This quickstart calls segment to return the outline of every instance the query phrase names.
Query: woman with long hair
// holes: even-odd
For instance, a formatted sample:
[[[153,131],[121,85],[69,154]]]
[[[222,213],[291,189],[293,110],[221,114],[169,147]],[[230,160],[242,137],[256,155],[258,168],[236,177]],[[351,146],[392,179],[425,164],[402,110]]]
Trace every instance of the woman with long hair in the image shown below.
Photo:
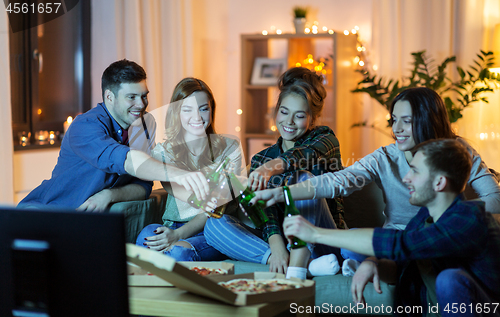
[[[500,213],[500,189],[497,178],[490,171],[477,152],[463,139],[457,136],[452,130],[443,100],[436,92],[431,89],[423,87],[405,89],[393,101],[390,108],[392,131],[396,143],[381,147],[352,165],[336,173],[328,173],[299,184],[290,187],[294,199],[329,198],[347,196],[371,182],[375,182],[383,192],[386,206],[384,212],[386,217],[384,228],[403,230],[411,218],[416,215],[420,207],[409,204],[410,192],[407,185],[403,183],[402,178],[410,169],[410,163],[413,157],[411,150],[418,144],[428,140],[442,138],[452,138],[457,139],[466,146],[473,158],[473,163],[468,184],[486,204],[486,211],[493,213]],[[268,207],[283,200],[283,194],[279,188],[257,192],[254,201],[258,199],[265,200]],[[342,254],[344,258],[349,258],[355,261],[344,261],[343,271],[348,275],[352,275],[359,262],[367,257],[343,250]]]
[[[241,171],[241,149],[237,140],[229,137],[217,134],[214,127],[216,103],[211,90],[205,82],[196,78],[188,77],[180,81],[175,87],[166,116],[166,138],[164,142],[157,145],[153,151],[152,156],[156,159],[188,171],[202,171],[207,172],[213,169],[228,157],[237,174]],[[181,261],[207,261],[224,259],[225,256],[207,244],[203,232],[207,216],[204,211],[191,206],[187,201],[192,192],[186,190],[182,187],[171,182],[162,182],[163,187],[168,193],[165,210],[162,219],[164,224],[151,224],[142,230],[137,239],[136,244],[155,250],[160,251]]]
[[[338,139],[329,127],[317,125],[326,97],[326,91],[322,83],[322,78],[308,68],[296,67],[286,71],[279,79],[279,88],[280,92],[274,114],[277,128],[281,136],[275,144],[252,156],[248,185],[252,190],[278,187],[303,181],[315,175],[336,171],[342,168]],[[284,215],[284,203],[264,209],[270,220],[261,228],[251,228],[251,224],[245,223],[234,217],[226,215],[221,219],[209,219],[205,227],[205,234],[208,242],[218,250],[227,255],[232,259],[266,264],[270,265],[270,271],[284,273],[289,277],[296,277],[305,279],[308,272],[312,275],[335,274],[339,269],[338,258],[332,252],[340,256],[339,250],[321,245],[315,245],[289,251],[281,229]],[[343,227],[342,206],[333,200],[328,203],[325,199],[312,199],[308,201],[297,202],[296,206],[305,217],[317,225],[326,228]]]

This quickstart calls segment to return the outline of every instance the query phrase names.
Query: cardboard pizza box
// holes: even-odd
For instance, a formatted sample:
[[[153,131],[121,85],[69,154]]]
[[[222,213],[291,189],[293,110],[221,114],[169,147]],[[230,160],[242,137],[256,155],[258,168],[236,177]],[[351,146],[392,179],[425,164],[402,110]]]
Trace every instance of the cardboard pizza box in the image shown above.
[[[127,263],[128,277],[127,275],[128,281],[128,286],[146,286],[150,287],[155,286],[173,286],[172,284],[141,268],[141,267],[129,262]]]
[[[137,265],[136,265],[128,261],[128,286],[145,286],[149,287],[154,286],[173,286],[171,283],[151,273]],[[234,275],[234,264],[225,262],[208,262],[200,261],[194,262],[182,261],[176,262],[190,269],[194,267],[201,267],[215,269],[222,269],[226,271],[228,275]]]
[[[287,301],[295,299],[298,300],[305,298],[311,297],[315,295],[315,282],[312,280],[302,280],[294,278],[286,279],[284,274],[271,272],[253,272],[255,273],[250,273],[228,276],[219,275],[221,276],[209,276],[208,278],[216,282],[226,282],[239,279],[264,280],[281,280],[301,285],[301,287],[299,288],[277,291],[268,292],[257,294],[241,293],[237,293],[237,297],[235,301],[230,304],[241,306],[265,303]]]
[[[228,272],[224,275],[234,275],[234,263],[220,262],[213,261],[215,262],[207,261],[178,261],[177,263],[182,265],[190,269],[194,267],[201,267],[213,269],[221,269]]]
[[[154,251],[128,243],[127,246],[127,260],[147,271],[168,282],[180,289],[186,290],[192,293],[218,300],[230,304],[240,306],[297,299],[301,299],[313,296],[315,291],[314,281],[310,280],[305,280],[293,279],[295,282],[300,283],[302,287],[294,289],[259,294],[237,293],[233,292],[218,284],[218,282],[244,278],[255,279],[286,279],[283,274],[268,272],[257,272],[248,274],[230,275],[223,275],[201,276],[173,259],[159,252]]]

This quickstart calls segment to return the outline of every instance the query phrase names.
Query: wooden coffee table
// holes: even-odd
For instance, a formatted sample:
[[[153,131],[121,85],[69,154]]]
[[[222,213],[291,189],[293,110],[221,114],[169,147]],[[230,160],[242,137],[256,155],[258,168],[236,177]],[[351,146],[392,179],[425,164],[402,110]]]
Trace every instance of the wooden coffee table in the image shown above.
[[[279,314],[290,310],[290,303],[296,303],[305,306],[314,306],[314,296],[296,301],[292,300],[290,301],[280,302],[243,306],[235,306],[223,303],[218,301],[193,294],[175,287],[170,287],[160,286],[158,287],[129,287],[129,298],[130,314],[154,316],[168,316],[193,317],[198,316],[202,317],[237,316],[250,316],[261,317],[275,316]],[[301,316],[315,316],[313,315],[306,315],[302,314]]]

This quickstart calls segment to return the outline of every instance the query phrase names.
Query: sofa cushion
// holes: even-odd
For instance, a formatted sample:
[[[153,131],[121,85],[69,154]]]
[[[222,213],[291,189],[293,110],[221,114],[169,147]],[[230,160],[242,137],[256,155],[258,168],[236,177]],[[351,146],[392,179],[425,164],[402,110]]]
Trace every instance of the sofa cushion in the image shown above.
[[[371,182],[358,191],[353,192],[352,194],[343,198],[344,202],[345,220],[349,228],[364,228],[368,227],[370,228],[383,226],[385,220],[385,216],[383,212],[385,208],[385,204],[382,191],[376,184],[375,182]]]
[[[153,191],[149,198],[144,200],[119,202],[112,205],[109,210],[110,213],[123,213],[125,217],[125,225],[126,241],[135,244],[137,236],[145,226],[154,223],[162,223],[161,220],[165,207],[165,203],[167,194],[163,189]]]

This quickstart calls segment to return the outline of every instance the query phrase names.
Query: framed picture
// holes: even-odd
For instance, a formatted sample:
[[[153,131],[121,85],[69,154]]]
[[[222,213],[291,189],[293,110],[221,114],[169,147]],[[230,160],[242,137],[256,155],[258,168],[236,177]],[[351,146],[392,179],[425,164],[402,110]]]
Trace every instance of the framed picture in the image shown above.
[[[287,68],[287,59],[271,59],[263,57],[257,57],[254,62],[251,80],[251,85],[276,85],[281,74],[285,72]]]

